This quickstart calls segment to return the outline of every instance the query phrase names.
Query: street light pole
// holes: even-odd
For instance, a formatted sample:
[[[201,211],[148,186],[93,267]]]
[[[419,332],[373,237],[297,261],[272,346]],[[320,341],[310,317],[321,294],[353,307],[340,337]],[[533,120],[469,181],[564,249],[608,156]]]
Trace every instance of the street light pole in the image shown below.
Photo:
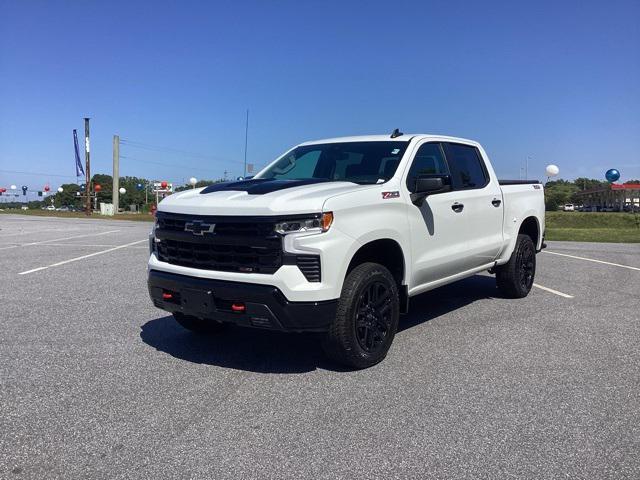
[[[89,122],[90,118],[84,117],[85,131],[85,160],[86,164],[85,168],[86,176],[85,182],[85,186],[86,204],[85,202],[86,215],[91,215],[90,180],[91,180],[90,167],[90,157]]]

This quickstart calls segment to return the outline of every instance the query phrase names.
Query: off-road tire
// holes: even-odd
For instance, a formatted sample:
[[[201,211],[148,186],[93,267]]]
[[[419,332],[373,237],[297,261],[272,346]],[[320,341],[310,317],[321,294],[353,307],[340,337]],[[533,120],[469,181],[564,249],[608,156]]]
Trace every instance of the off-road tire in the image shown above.
[[[178,323],[184,328],[193,332],[201,334],[212,334],[221,332],[227,329],[228,325],[227,324],[218,322],[214,320],[204,320],[196,317],[183,314],[178,312],[174,312],[173,316]]]
[[[522,298],[526,297],[532,288],[535,276],[536,262],[536,257],[535,246],[531,238],[527,235],[519,234],[517,238],[516,245],[509,261],[505,264],[495,268],[497,286],[501,294],[508,298]]]
[[[338,303],[336,317],[324,338],[323,347],[326,354],[331,360],[354,369],[362,369],[375,365],[385,358],[393,340],[398,326],[399,316],[399,297],[397,284],[387,267],[374,263],[364,263],[353,269],[346,277]]]

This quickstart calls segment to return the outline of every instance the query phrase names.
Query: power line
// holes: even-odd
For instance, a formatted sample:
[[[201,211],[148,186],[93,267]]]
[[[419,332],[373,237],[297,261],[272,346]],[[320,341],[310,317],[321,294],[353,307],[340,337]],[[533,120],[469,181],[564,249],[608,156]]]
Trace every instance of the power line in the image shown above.
[[[213,156],[173,148],[154,145],[125,139],[121,139],[122,144],[135,148],[166,153],[171,153],[211,160],[228,163],[228,162],[239,163],[244,163],[236,160],[228,160]]]
[[[26,172],[22,171],[4,170],[0,170],[0,172],[5,173],[20,174],[24,175],[41,176],[53,177],[68,178],[77,178],[76,176],[66,175],[55,174],[39,172]]]
[[[143,160],[133,157],[122,155],[119,156],[122,158],[135,161],[136,162],[144,163],[162,166],[173,168],[177,168],[195,170],[211,172],[215,172],[215,170],[198,167],[188,166],[182,165],[170,164],[159,162]]]

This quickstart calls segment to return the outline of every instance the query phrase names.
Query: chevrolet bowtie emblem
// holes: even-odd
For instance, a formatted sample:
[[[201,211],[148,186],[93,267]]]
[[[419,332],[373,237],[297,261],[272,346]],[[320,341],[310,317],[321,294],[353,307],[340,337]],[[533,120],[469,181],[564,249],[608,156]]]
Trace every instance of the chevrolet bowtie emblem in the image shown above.
[[[196,221],[186,223],[185,226],[184,231],[191,232],[195,235],[201,236],[205,233],[213,233],[215,229],[216,224],[209,224],[198,220],[194,220]]]

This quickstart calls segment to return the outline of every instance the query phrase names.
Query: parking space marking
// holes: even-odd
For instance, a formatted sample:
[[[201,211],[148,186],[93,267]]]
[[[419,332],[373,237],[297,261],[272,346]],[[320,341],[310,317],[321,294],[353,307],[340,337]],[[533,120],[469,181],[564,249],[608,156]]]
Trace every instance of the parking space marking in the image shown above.
[[[19,244],[0,247],[0,250],[22,247],[20,246],[29,246],[45,244],[58,241],[65,240],[80,238],[88,237],[105,235],[107,234],[119,232],[121,230],[113,230],[109,231],[91,234],[85,234],[59,238],[47,240],[36,242],[32,242],[24,244]]]
[[[533,283],[533,286],[537,288],[556,295],[560,296],[564,298],[574,298],[574,296],[555,290],[535,283]]]
[[[544,253],[572,258],[582,260],[614,266],[625,268],[633,270],[640,271],[640,268],[631,266],[614,263],[605,261],[588,258],[555,252],[545,250]]]
[[[100,255],[135,245],[149,241],[146,239],[141,240],[118,246],[101,251],[66,260],[49,265],[18,273],[19,275],[23,275],[63,265],[77,261]]]

